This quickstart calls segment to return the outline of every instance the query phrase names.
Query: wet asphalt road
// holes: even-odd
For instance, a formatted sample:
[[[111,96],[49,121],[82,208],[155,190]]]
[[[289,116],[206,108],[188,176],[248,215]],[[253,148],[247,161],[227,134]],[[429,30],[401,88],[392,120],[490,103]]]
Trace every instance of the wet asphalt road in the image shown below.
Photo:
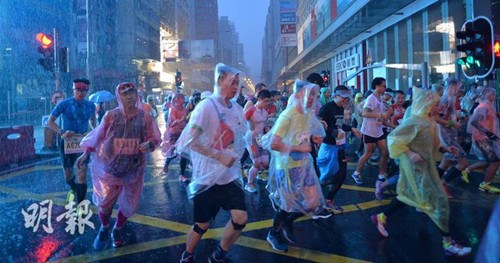
[[[80,262],[178,262],[185,247],[186,235],[192,224],[192,201],[186,196],[186,184],[178,181],[178,159],[172,162],[168,175],[162,172],[164,158],[157,150],[149,158],[145,178],[144,191],[137,213],[130,218],[125,228],[126,244],[119,248],[112,248],[110,244],[102,251],[93,251],[92,244],[100,226],[95,206],[88,206],[93,213],[87,221],[81,220],[81,234],[77,225],[72,230],[63,214],[67,212],[66,195],[69,189],[65,182],[59,158],[53,158],[11,171],[0,171],[0,253],[3,257],[2,262],[44,262],[49,261]],[[446,257],[443,252],[439,230],[426,215],[416,212],[414,208],[406,207],[392,216],[388,223],[389,238],[381,238],[370,219],[370,215],[380,212],[395,194],[395,188],[389,188],[383,201],[377,201],[374,196],[374,184],[378,170],[376,166],[366,166],[364,172],[366,184],[361,187],[355,186],[354,181],[348,175],[342,190],[337,194],[336,203],[344,208],[344,214],[324,219],[312,220],[309,215],[300,219],[294,224],[298,244],[290,245],[287,253],[274,252],[265,240],[274,215],[265,187],[265,182],[259,181],[258,192],[253,194],[245,191],[249,222],[229,254],[230,262],[457,262],[472,262],[484,233],[495,202],[499,196],[480,192],[476,187],[483,179],[483,174],[471,173],[469,185],[455,180],[451,188],[456,196],[451,201],[450,230],[454,238],[473,247],[473,255],[459,259]],[[206,262],[208,257],[217,246],[224,226],[229,218],[229,212],[221,211],[200,243],[195,254],[198,262]],[[34,207],[45,209],[46,218],[34,217],[29,221],[23,212],[31,216]],[[91,178],[89,173],[87,200],[92,196]],[[348,169],[349,175],[355,169],[355,162],[350,162]],[[111,223],[115,220],[116,208]],[[497,175],[496,184],[500,181]],[[161,128],[163,123],[159,117]]]

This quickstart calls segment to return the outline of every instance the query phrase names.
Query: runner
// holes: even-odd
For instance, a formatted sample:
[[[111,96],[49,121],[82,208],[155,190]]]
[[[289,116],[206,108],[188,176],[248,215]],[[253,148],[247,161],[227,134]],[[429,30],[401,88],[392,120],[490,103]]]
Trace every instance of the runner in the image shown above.
[[[188,111],[183,106],[185,96],[181,93],[177,93],[172,100],[172,104],[170,109],[165,132],[163,138],[163,142],[161,146],[163,155],[166,157],[163,169],[163,172],[166,174],[169,170],[169,165],[171,161],[177,157],[177,153],[175,151],[175,144],[180,135],[185,127],[187,123],[187,117]],[[185,157],[181,156],[180,165],[180,170],[179,181],[185,182],[189,180],[185,175],[186,168],[188,160]]]
[[[245,136],[245,140],[247,141],[247,149],[252,160],[253,164],[248,173],[247,178],[247,183],[245,186],[245,190],[252,193],[257,191],[254,181],[258,172],[267,169],[269,165],[269,152],[262,148],[261,139],[264,134],[265,134],[266,130],[268,115],[266,108],[271,102],[271,93],[267,90],[261,90],[257,96],[258,100],[256,104],[251,106],[245,111],[244,115],[250,129]]]
[[[111,236],[113,247],[119,247],[124,245],[124,227],[128,218],[134,214],[139,204],[143,189],[144,176],[146,165],[146,152],[154,150],[161,143],[160,132],[152,116],[141,110],[137,88],[131,83],[121,83],[116,87],[115,92],[119,107],[107,112],[101,124],[82,139],[81,146],[87,150],[77,159],[77,167],[89,161],[89,154],[93,153],[91,167],[93,187],[93,201],[98,208],[98,212],[101,223],[101,227],[93,245],[95,250],[101,250],[105,248],[109,237],[111,213],[116,203],[119,207],[116,221]]]
[[[194,110],[187,126],[181,135],[177,143],[177,151],[189,154],[193,165],[192,180],[188,187],[188,194],[194,203],[194,224],[187,236],[186,248],[181,257],[180,262],[194,262],[194,252],[204,233],[208,230],[210,221],[216,217],[220,208],[229,211],[231,216],[227,223],[219,247],[209,256],[209,262],[226,262],[226,256],[232,245],[237,240],[247,221],[245,197],[242,187],[243,182],[240,173],[240,166],[238,160],[243,153],[245,146],[243,138],[247,131],[241,106],[232,100],[239,94],[239,78],[240,72],[219,62],[215,68],[215,77],[214,94],[200,102]]]
[[[61,157],[63,165],[65,180],[71,189],[67,196],[67,202],[73,202],[76,194],[76,199],[77,205],[84,200],[87,192],[87,182],[86,177],[87,171],[87,167],[86,163],[76,170],[77,180],[75,184],[75,177],[73,171],[76,160],[83,151],[79,146],[81,140],[84,135],[96,126],[95,108],[95,104],[85,99],[89,89],[90,81],[83,78],[73,80],[73,97],[63,100],[53,109],[47,125],[61,136],[60,144],[61,148]],[[61,115],[62,127],[56,124],[55,121]]]
[[[471,152],[481,161],[485,162],[486,174],[484,179],[479,186],[479,190],[488,193],[500,193],[500,188],[497,187],[491,184],[493,180],[500,163],[500,154],[499,125],[495,106],[496,92],[493,88],[487,87],[482,90],[479,100],[479,104],[474,111],[469,121],[468,127],[468,131],[472,133],[472,147]]]
[[[371,217],[379,232],[384,238],[389,236],[386,227],[386,222],[389,217],[406,205],[415,207],[429,216],[441,231],[444,251],[447,255],[464,256],[470,254],[471,248],[462,246],[450,238],[449,229],[449,203],[434,164],[439,157],[439,152],[458,154],[458,150],[454,146],[446,147],[440,147],[437,126],[433,118],[436,114],[439,97],[435,92],[415,88],[413,92],[413,100],[409,117],[388,136],[390,157],[399,160],[400,164],[400,178],[397,185],[397,198],[393,200],[384,212]]]
[[[295,243],[293,231],[293,221],[308,213],[315,212],[312,218],[327,218],[332,215],[323,209],[325,202],[317,176],[315,172],[311,155],[311,139],[316,143],[321,143],[325,133],[323,126],[315,116],[311,109],[319,89],[318,85],[301,80],[296,80],[293,88],[294,92],[290,98],[288,107],[280,115],[272,130],[263,137],[264,148],[271,150],[271,162],[269,170],[269,179],[267,187],[271,201],[276,210],[273,225],[267,236],[267,240],[275,251],[287,252],[288,247],[283,238],[284,237],[288,242]]]
[[[347,86],[341,85],[334,88],[333,101],[326,103],[320,110],[318,116],[321,120],[325,121],[327,125],[326,135],[319,149],[317,162],[321,173],[320,181],[323,186],[328,186],[329,190],[326,196],[326,209],[335,214],[343,213],[343,208],[334,204],[334,198],[336,194],[340,189],[345,179],[347,172],[347,161],[344,147],[346,143],[346,132],[352,131],[356,136],[361,137],[361,133],[357,129],[345,124],[344,120],[345,112],[344,107],[351,98],[351,92]]]

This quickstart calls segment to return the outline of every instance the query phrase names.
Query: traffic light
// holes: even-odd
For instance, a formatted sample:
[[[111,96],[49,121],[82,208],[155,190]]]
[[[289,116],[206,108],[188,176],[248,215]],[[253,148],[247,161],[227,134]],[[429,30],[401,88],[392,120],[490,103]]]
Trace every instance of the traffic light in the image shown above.
[[[320,75],[323,79],[323,85],[326,87],[330,86],[329,79],[330,81],[330,71],[328,70],[323,70]]]
[[[458,64],[462,65],[462,69],[465,76],[469,78],[475,78],[473,77],[483,78],[489,75],[491,72],[495,63],[495,58],[493,52],[493,34],[491,21],[487,18],[481,16],[472,21],[467,21],[462,28],[465,31],[460,31],[456,32],[457,39],[461,39],[462,44],[457,44],[457,50],[461,52],[465,53],[465,57],[458,58]]]
[[[479,78],[484,78],[488,76],[492,71],[494,67],[495,61],[495,57],[493,51],[493,26],[491,22],[488,18],[484,17],[479,17],[474,20],[474,29],[476,32],[476,52],[474,57],[476,61],[476,76]]]
[[[59,66],[60,72],[69,72],[69,48],[65,47],[61,48],[59,48],[58,56]]]
[[[50,35],[42,33],[38,33],[36,36],[36,40],[41,44],[38,48],[38,52],[42,54],[43,57],[38,60],[38,62],[45,70],[49,71],[53,71],[54,69],[54,52],[53,43],[54,45],[53,37]]]
[[[465,52],[465,57],[458,58],[458,64],[462,65],[462,69],[465,76],[469,78],[473,78],[475,74],[474,58],[475,40],[475,33],[473,29],[473,21],[468,21],[462,26],[463,31],[456,32],[456,38],[461,39],[462,44],[457,45],[456,49],[461,52]]]
[[[495,68],[500,68],[500,40],[495,40],[493,46],[493,51],[495,58]]]

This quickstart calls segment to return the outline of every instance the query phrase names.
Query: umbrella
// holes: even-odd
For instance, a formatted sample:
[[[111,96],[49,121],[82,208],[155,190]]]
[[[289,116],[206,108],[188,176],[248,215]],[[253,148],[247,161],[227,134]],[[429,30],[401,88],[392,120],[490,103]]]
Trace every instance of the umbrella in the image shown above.
[[[116,98],[115,97],[113,94],[106,90],[100,90],[90,95],[89,98],[90,101],[96,103],[107,102],[112,100]]]

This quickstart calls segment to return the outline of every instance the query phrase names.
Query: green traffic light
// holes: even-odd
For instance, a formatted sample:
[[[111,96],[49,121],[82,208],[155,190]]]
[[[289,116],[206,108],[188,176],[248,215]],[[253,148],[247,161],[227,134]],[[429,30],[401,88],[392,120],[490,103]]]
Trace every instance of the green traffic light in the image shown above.
[[[480,64],[482,64],[480,60],[475,60],[475,64],[477,67],[481,67],[482,65]]]
[[[467,56],[466,61],[467,64],[474,64],[474,62],[475,60],[473,56]]]

